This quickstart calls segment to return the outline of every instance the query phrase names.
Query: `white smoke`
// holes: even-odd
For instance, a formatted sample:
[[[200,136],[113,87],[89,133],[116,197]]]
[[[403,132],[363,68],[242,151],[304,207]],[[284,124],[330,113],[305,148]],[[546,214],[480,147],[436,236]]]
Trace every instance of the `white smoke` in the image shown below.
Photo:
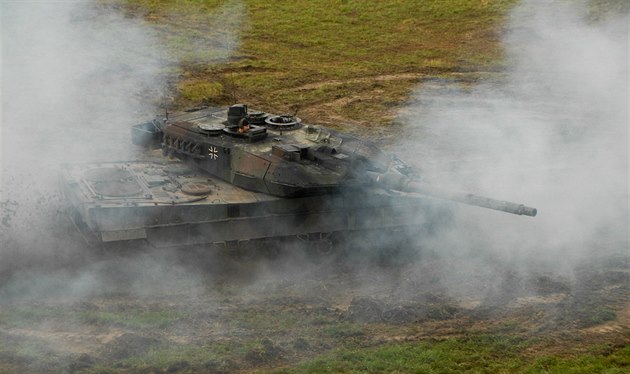
[[[10,202],[17,208],[12,212],[3,212],[6,223],[3,227],[3,254],[10,251],[27,251],[50,253],[66,246],[63,228],[68,223],[58,211],[56,170],[62,162],[130,159],[135,151],[129,144],[129,125],[156,110],[146,104],[148,98],[157,97],[163,92],[164,78],[162,74],[165,59],[151,30],[113,11],[90,2],[3,2],[2,7],[2,172],[1,201]]]
[[[567,271],[586,256],[600,256],[612,253],[628,253],[628,14],[609,15],[603,20],[588,20],[582,3],[524,1],[512,11],[503,39],[509,68],[502,76],[482,82],[471,88],[451,82],[436,81],[422,85],[400,115],[410,126],[412,134],[418,134],[403,148],[415,151],[404,155],[422,168],[428,181],[446,189],[466,191],[534,206],[540,212],[536,218],[514,216],[472,208],[459,208],[454,229],[438,237],[432,248],[438,251],[482,254],[527,266],[545,265]]]
[[[53,269],[67,263],[59,258],[75,258],[79,266],[83,255],[93,249],[86,249],[67,218],[58,195],[57,172],[61,163],[136,160],[142,150],[131,144],[130,126],[151,118],[162,111],[161,106],[169,104],[170,86],[179,77],[179,62],[209,64],[229,59],[238,47],[238,36],[245,9],[240,1],[227,2],[210,15],[198,32],[173,24],[169,30],[149,25],[141,19],[127,16],[118,8],[95,1],[31,2],[4,1],[0,5],[2,29],[2,95],[0,209],[0,288],[6,271],[18,277],[9,288],[24,284],[23,292],[48,284],[64,284],[69,293],[88,295],[90,290],[98,292],[103,279],[89,275],[100,272],[98,265],[91,265],[78,273],[59,272],[28,280],[31,275],[25,269],[41,266]],[[175,262],[175,258],[164,258],[164,263],[155,259],[148,263],[139,257],[134,263],[144,270],[136,271],[129,265],[128,272],[138,274],[140,284],[153,273],[178,274],[159,270],[162,265]],[[22,269],[26,271],[21,275],[16,271]]]
[[[166,21],[154,26],[161,39],[165,41],[165,47],[169,55],[177,56],[180,61],[186,64],[198,64],[206,68],[209,62],[213,64],[228,61],[236,57],[240,43],[240,34],[248,28],[245,4],[239,0],[230,0],[224,2],[211,11],[199,7],[195,15],[187,14],[180,14],[173,12],[165,16]]]
[[[128,121],[146,116],[148,99],[163,92],[164,77],[161,75],[165,58],[152,32],[135,20],[127,19],[109,9],[95,7],[91,2],[35,3],[8,2],[3,5],[3,125],[4,135],[3,154],[9,158],[3,166],[12,167],[11,157],[31,157],[40,163],[74,160],[80,157],[117,158],[129,157],[129,152],[121,141],[123,133],[127,133]]]
[[[627,248],[628,181],[627,126],[627,15],[589,23],[576,5],[524,2],[513,11],[504,40],[510,68],[504,76],[471,88],[440,82],[422,85],[401,116],[410,124],[410,133],[420,135],[404,148],[414,150],[403,157],[420,165],[428,181],[446,189],[467,191],[535,206],[541,211],[537,218],[520,217],[473,208],[458,209],[454,229],[422,244],[436,252],[474,254],[526,262],[543,259],[553,266],[571,268],[575,261],[594,251],[618,251]],[[8,222],[10,236],[4,236],[0,255],[6,265],[9,253],[29,249],[37,254],[61,252],[76,245],[54,226],[63,225],[63,214],[58,212],[54,194],[55,166],[65,161],[101,161],[135,158],[135,150],[129,143],[129,126],[156,113],[169,78],[167,74],[179,59],[195,62],[194,51],[211,46],[224,47],[207,58],[213,61],[227,59],[238,47],[238,38],[229,31],[244,25],[242,2],[231,2],[214,13],[200,35],[213,28],[213,23],[224,22],[208,39],[191,37],[183,56],[173,57],[166,30],[156,29],[90,2],[38,3],[3,2],[2,7],[2,189],[0,222]],[[59,284],[70,284],[70,292],[86,295],[103,283],[103,279],[88,274],[101,271],[91,266],[76,275],[52,275]],[[151,261],[145,268],[149,278],[160,272],[161,261]],[[25,293],[46,282],[12,284],[13,290],[23,289]],[[471,261],[485,267],[484,258]]]

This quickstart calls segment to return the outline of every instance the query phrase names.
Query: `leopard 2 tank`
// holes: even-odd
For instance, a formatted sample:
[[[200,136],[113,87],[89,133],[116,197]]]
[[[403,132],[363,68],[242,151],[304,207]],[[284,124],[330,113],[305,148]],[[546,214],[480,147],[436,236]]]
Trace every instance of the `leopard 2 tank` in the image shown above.
[[[161,148],[164,159],[157,161],[112,162],[96,164],[67,164],[61,170],[62,190],[71,208],[73,220],[85,235],[94,242],[112,242],[142,239],[155,246],[179,246],[296,238],[322,243],[328,249],[331,236],[377,230],[394,230],[411,226],[427,229],[448,216],[453,202],[474,205],[519,215],[535,216],[538,210],[524,205],[463,193],[448,192],[424,184],[417,171],[392,154],[383,151],[372,142],[320,126],[304,124],[295,115],[275,115],[249,110],[246,105],[239,104],[226,108],[198,108],[161,117],[132,127],[132,142],[150,148]]]

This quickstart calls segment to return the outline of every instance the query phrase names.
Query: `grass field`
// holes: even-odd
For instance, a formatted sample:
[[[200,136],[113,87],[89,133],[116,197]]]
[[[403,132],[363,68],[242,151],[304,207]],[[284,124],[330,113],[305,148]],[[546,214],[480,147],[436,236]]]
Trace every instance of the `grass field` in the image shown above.
[[[548,276],[518,279],[510,293],[497,300],[483,300],[474,305],[447,298],[433,278],[435,268],[463,266],[461,258],[445,256],[433,260],[427,258],[404,265],[357,264],[353,257],[334,257],[321,260],[291,257],[249,263],[214,257],[200,251],[183,265],[188,278],[206,277],[193,283],[167,271],[159,279],[168,283],[145,297],[126,292],[125,279],[107,291],[76,299],[64,292],[61,297],[34,294],[30,300],[4,290],[1,296],[7,300],[0,307],[0,372],[164,373],[229,372],[286,373],[476,372],[561,373],[623,373],[630,365],[627,265],[621,257],[586,265],[576,284]],[[118,272],[123,263],[147,261],[132,253],[120,258],[100,259],[100,274]],[[136,279],[134,287],[151,288],[156,280],[152,276]],[[532,291],[527,284],[537,284],[538,291]],[[400,273],[406,274],[401,284]]]
[[[178,1],[162,2],[135,0],[125,2],[128,11],[143,17],[153,24],[169,24],[167,41],[171,51],[181,56],[184,63],[183,77],[175,85],[178,92],[177,106],[205,103],[229,103],[239,100],[276,112],[299,110],[304,119],[335,125],[339,120],[367,126],[387,125],[396,109],[423,78],[451,78],[472,82],[487,73],[502,70],[501,31],[506,14],[516,0],[488,1],[469,0],[447,1],[424,1],[421,6],[412,1],[246,1],[244,7],[237,2],[201,1]],[[225,56],[228,49],[231,61],[222,63],[211,56]],[[239,14],[216,19],[216,14]],[[193,51],[193,45],[205,46]]]

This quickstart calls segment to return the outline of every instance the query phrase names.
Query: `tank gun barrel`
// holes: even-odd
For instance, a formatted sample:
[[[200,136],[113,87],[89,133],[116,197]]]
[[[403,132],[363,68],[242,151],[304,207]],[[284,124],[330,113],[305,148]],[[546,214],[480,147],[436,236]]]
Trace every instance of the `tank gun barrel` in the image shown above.
[[[472,205],[519,215],[524,215],[533,217],[537,215],[537,209],[525,205],[476,195],[468,193],[463,193],[451,192],[439,190],[418,182],[401,174],[388,173],[383,174],[368,172],[370,179],[377,184],[387,189],[404,192],[421,194],[441,199]]]
[[[416,188],[415,185],[420,185],[417,183],[412,183],[411,186],[412,190],[420,193],[439,198],[458,202],[470,205],[482,207],[518,215],[524,215],[533,217],[537,215],[537,209],[526,205],[507,201],[494,199],[468,193],[445,193],[440,191],[436,191],[425,187]]]

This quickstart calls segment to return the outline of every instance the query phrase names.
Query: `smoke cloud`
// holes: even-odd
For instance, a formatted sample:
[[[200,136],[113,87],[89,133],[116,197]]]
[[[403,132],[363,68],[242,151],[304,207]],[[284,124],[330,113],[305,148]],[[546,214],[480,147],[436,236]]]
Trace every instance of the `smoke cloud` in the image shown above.
[[[438,257],[444,254],[462,259],[456,263],[469,265],[454,272],[445,264],[432,263],[433,272],[451,292],[464,294],[480,285],[473,280],[484,271],[484,283],[500,280],[505,269],[552,269],[568,275],[584,257],[628,251],[628,210],[628,64],[627,15],[609,16],[603,20],[589,20],[577,4],[524,2],[513,11],[504,34],[508,69],[502,76],[470,86],[439,80],[423,83],[399,116],[408,126],[401,157],[421,167],[425,180],[438,188],[471,192],[530,205],[540,209],[537,218],[521,217],[477,208],[457,207],[453,224],[430,237],[420,236],[419,246]],[[28,272],[15,277],[12,269],[62,256],[72,257],[85,251],[79,237],[67,237],[71,230],[55,192],[56,166],[63,162],[137,159],[139,151],[129,142],[129,126],[154,115],[165,100],[178,62],[218,62],[229,58],[239,45],[237,35],[228,31],[244,27],[242,2],[229,2],[209,17],[207,28],[187,36],[186,49],[173,49],[171,29],[153,28],[111,9],[86,2],[68,2],[51,4],[7,2],[2,4],[2,173],[0,274],[6,271],[13,277],[1,287],[0,295],[48,295],[53,288],[60,294],[82,297],[127,287],[134,295],[156,295],[166,289],[196,290],[207,275],[188,272],[177,255],[156,252],[102,262],[78,261],[74,271],[64,268],[35,278]],[[263,264],[251,273],[277,285],[287,279],[321,276],[304,271],[302,256],[281,263]],[[414,265],[385,282],[375,281],[381,288],[404,289],[407,276],[414,288],[425,265]],[[217,50],[200,57],[193,52],[213,45]],[[365,278],[360,269],[353,269],[358,280]],[[169,21],[178,23],[177,14]]]
[[[149,282],[160,288],[154,274],[178,277],[177,259],[155,253],[150,262],[141,254],[134,260],[127,258],[86,266],[78,272],[63,267],[69,264],[83,266],[86,254],[94,250],[86,248],[67,218],[57,190],[57,169],[65,162],[117,161],[138,159],[142,150],[130,143],[130,126],[155,116],[170,99],[172,86],[180,73],[179,63],[209,64],[229,59],[238,47],[238,34],[245,10],[241,1],[228,2],[209,16],[203,30],[166,29],[148,25],[140,19],[125,15],[120,9],[102,3],[89,1],[39,2],[6,1],[0,4],[2,31],[2,113],[0,165],[0,287],[9,294],[25,294],[40,287],[33,295],[46,294],[52,286],[58,292],[81,296],[103,291],[114,263],[126,274],[136,274],[140,283]],[[29,268],[36,271],[38,267],[63,268],[58,272],[34,277]],[[165,264],[175,265],[175,270],[164,270]],[[12,282],[2,282],[13,276]],[[191,281],[198,279],[191,273]]]
[[[409,125],[412,140],[402,148],[414,150],[403,155],[421,167],[428,182],[447,189],[472,192],[491,197],[523,203],[538,208],[540,214],[535,218],[514,216],[472,208],[458,208],[452,231],[440,233],[430,247],[437,252],[467,254],[477,262],[481,256],[492,260],[479,268],[483,271],[493,272],[490,262],[501,261],[517,268],[535,270],[550,269],[561,274],[570,274],[577,263],[586,258],[628,253],[628,14],[608,15],[602,19],[589,18],[582,2],[553,2],[523,1],[511,13],[503,38],[508,68],[502,76],[484,81],[471,87],[448,81],[425,82],[399,116]]]
[[[162,74],[164,57],[160,55],[159,42],[150,31],[140,26],[137,21],[126,19],[106,8],[99,8],[87,2],[40,3],[7,2],[2,5],[2,175],[2,200],[20,203],[11,221],[14,235],[32,237],[43,227],[48,227],[55,218],[43,215],[49,214],[56,185],[55,172],[60,163],[74,161],[121,160],[132,158],[134,151],[128,144],[128,124],[145,117],[156,109],[145,104],[164,91],[164,78]]]

